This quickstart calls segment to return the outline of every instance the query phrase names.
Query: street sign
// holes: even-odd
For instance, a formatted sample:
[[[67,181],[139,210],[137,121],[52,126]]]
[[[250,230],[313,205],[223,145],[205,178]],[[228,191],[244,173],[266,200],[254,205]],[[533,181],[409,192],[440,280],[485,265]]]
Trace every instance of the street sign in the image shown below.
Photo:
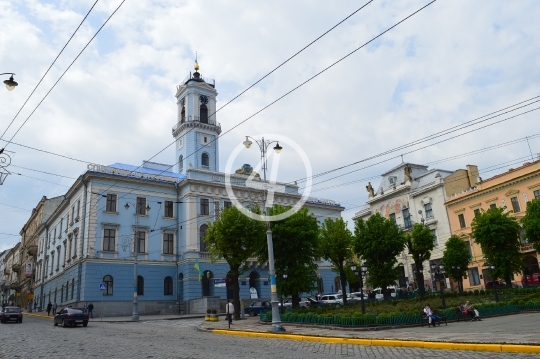
[[[27,299],[29,300],[33,300],[34,298],[34,294],[30,293],[27,294]]]
[[[99,288],[101,290],[106,290],[106,284],[104,283],[100,283]]]

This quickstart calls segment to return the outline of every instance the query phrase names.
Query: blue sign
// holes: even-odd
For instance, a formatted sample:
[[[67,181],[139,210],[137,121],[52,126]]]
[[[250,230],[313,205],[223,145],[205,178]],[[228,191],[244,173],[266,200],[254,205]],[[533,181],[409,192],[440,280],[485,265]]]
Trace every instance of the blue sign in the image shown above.
[[[104,283],[100,283],[99,288],[101,290],[106,290],[106,284]]]

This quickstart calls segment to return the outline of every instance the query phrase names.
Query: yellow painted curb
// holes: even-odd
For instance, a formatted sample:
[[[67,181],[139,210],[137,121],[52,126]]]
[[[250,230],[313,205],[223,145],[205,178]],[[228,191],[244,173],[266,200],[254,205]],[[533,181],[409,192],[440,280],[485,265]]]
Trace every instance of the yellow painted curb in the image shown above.
[[[243,336],[250,337],[259,337],[302,341],[332,343],[335,344],[350,344],[380,346],[405,347],[413,347],[429,349],[458,350],[475,351],[498,352],[533,353],[540,353],[540,345],[501,344],[473,343],[460,343],[444,342],[422,341],[413,341],[389,339],[340,338],[341,337],[328,337],[273,333],[253,332],[234,330],[228,330],[214,329],[211,333],[218,334]]]
[[[54,319],[54,317],[52,316],[46,316],[30,313],[23,313],[23,316],[27,316],[25,315],[36,317],[47,319]]]

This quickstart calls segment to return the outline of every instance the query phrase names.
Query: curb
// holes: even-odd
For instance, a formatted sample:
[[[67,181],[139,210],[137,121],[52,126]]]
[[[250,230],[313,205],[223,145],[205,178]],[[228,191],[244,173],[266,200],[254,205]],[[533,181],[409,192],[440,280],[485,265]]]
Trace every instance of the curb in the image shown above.
[[[244,336],[247,337],[270,338],[314,342],[320,342],[336,344],[366,345],[377,346],[410,347],[434,349],[478,351],[497,352],[508,352],[534,354],[540,354],[540,345],[500,344],[472,343],[435,342],[429,341],[416,341],[385,339],[373,339],[329,337],[311,336],[292,334],[281,334],[257,332],[252,332],[232,330],[214,329],[210,331],[215,334]]]
[[[23,316],[30,316],[53,320],[55,318],[52,316],[46,316],[37,314],[29,313],[23,313]]]

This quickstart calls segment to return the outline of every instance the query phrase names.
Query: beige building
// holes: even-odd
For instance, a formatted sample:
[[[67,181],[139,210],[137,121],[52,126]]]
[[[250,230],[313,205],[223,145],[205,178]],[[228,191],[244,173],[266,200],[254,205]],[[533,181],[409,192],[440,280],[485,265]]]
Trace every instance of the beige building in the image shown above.
[[[474,166],[468,166],[468,170],[459,170],[444,179],[446,193],[449,195],[446,204],[452,234],[457,235],[465,241],[470,249],[471,259],[467,277],[463,280],[465,290],[485,288],[486,282],[491,280],[488,271],[483,269],[484,261],[482,250],[471,235],[471,223],[476,213],[494,207],[504,207],[514,217],[519,220],[526,214],[526,203],[533,199],[540,199],[540,160],[532,163],[526,163],[522,166],[484,180],[480,178]],[[539,273],[538,254],[522,235],[521,244],[525,274]],[[470,186],[461,192],[455,184],[460,183],[466,184],[467,180]],[[517,284],[521,282],[522,275],[515,275],[514,280]]]

